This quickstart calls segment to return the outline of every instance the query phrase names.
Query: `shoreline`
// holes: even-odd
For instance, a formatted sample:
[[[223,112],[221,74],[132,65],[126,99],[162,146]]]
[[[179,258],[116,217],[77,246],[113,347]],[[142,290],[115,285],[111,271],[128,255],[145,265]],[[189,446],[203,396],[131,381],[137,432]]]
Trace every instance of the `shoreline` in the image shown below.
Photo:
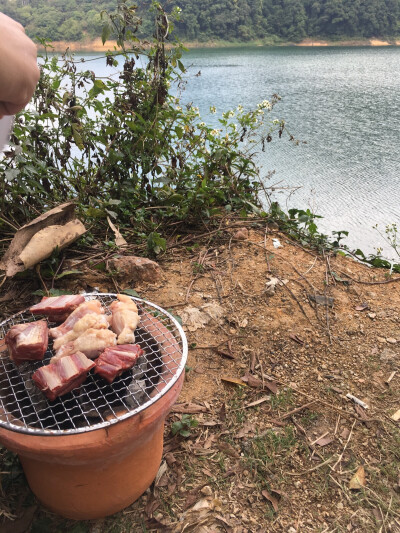
[[[214,48],[225,48],[238,46],[243,47],[308,47],[377,47],[400,46],[400,39],[390,40],[384,40],[375,38],[363,40],[353,40],[331,41],[307,38],[298,43],[290,42],[270,42],[258,40],[247,42],[212,41],[204,42],[195,41],[182,43],[187,49]],[[103,44],[100,38],[89,41],[80,41],[76,42],[66,41],[55,41],[51,43],[52,47],[49,51],[59,52],[63,52],[68,49],[73,52],[104,52],[114,49],[118,49],[117,44],[115,40],[110,40]],[[38,44],[38,50],[43,51],[44,47]]]

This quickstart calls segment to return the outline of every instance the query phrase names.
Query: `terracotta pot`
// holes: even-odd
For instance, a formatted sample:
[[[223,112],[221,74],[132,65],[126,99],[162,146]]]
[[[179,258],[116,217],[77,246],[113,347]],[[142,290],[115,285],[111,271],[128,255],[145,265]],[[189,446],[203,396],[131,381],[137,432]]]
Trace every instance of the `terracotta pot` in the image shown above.
[[[184,377],[184,372],[168,391],[147,408],[132,416],[104,428],[77,434],[43,436],[16,432],[0,427],[0,442],[10,450],[18,454],[29,484],[33,492],[43,505],[62,516],[78,520],[99,518],[118,512],[132,503],[149,487],[156,475],[160,465],[163,446],[163,432],[165,418],[180,392]],[[176,341],[165,327],[153,317],[149,315],[142,320],[151,334],[152,329],[158,332],[160,349],[165,367],[170,367],[170,355],[176,348]]]

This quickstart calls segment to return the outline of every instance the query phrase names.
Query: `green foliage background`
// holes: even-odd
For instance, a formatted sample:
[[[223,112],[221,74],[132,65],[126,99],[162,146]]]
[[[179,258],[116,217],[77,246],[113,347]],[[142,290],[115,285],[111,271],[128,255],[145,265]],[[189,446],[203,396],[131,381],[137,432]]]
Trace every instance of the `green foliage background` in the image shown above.
[[[182,15],[176,25],[177,35],[183,40],[205,42],[211,40],[241,41],[262,40],[272,42],[281,40],[297,42],[306,37],[337,39],[350,38],[393,37],[399,35],[400,9],[400,0],[196,0],[163,0],[162,4],[167,13],[177,6],[182,10]],[[30,36],[55,40],[78,41],[84,39],[91,39],[101,35],[102,27],[100,11],[116,12],[118,0],[101,0],[97,2],[90,0],[0,0],[0,10],[21,22]],[[151,36],[153,25],[148,9],[150,0],[138,1],[139,14],[143,19],[140,36]]]

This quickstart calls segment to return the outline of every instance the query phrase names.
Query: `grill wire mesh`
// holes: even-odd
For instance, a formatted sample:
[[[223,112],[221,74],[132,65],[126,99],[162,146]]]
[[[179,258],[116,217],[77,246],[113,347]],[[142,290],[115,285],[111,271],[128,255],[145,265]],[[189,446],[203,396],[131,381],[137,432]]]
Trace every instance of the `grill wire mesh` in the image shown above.
[[[185,366],[187,355],[187,343],[185,335],[180,325],[172,315],[156,305],[141,299],[132,297],[138,308],[141,321],[135,332],[136,342],[145,351],[131,370],[126,371],[109,384],[102,378],[91,371],[83,385],[67,394],[51,402],[43,395],[32,381],[31,376],[38,368],[49,363],[50,358],[56,353],[52,350],[52,341],[49,337],[49,346],[42,361],[27,362],[17,367],[11,360],[7,351],[0,352],[0,427],[23,433],[43,435],[57,435],[74,434],[98,429],[111,425],[136,414],[153,404],[171,388],[180,376]],[[29,311],[23,311],[0,323],[0,343],[11,326],[44,318],[32,315]],[[109,315],[108,305],[116,299],[116,294],[94,293],[84,295],[86,300],[99,299]],[[55,327],[54,323],[49,323],[49,327]]]

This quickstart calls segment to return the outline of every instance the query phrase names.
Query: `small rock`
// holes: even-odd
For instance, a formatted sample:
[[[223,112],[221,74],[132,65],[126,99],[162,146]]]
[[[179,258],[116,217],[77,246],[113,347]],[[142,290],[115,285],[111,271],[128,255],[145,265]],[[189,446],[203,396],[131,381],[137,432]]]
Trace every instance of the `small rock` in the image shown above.
[[[386,339],[382,337],[377,337],[377,341],[381,343],[385,343],[386,341]]]
[[[297,533],[297,529],[296,529],[292,526],[288,529],[288,533]]]
[[[242,240],[243,241],[248,239],[249,237],[249,233],[247,228],[245,227],[241,227],[243,228],[239,228],[234,234],[233,237],[238,240]]]
[[[117,272],[118,277],[125,282],[146,282],[153,283],[159,280],[162,272],[160,266],[155,262],[146,258],[134,256],[123,256],[110,259],[109,264],[110,269]]]
[[[212,496],[212,490],[210,486],[206,486],[202,488],[200,492],[205,496]]]
[[[392,344],[396,344],[397,342],[398,341],[394,338],[386,338],[386,342]]]
[[[388,363],[396,361],[398,359],[398,355],[394,352],[388,348],[386,348],[381,352],[380,356],[380,360],[383,362],[387,362]]]
[[[367,316],[372,320],[376,318],[376,313],[368,313],[368,314]]]

